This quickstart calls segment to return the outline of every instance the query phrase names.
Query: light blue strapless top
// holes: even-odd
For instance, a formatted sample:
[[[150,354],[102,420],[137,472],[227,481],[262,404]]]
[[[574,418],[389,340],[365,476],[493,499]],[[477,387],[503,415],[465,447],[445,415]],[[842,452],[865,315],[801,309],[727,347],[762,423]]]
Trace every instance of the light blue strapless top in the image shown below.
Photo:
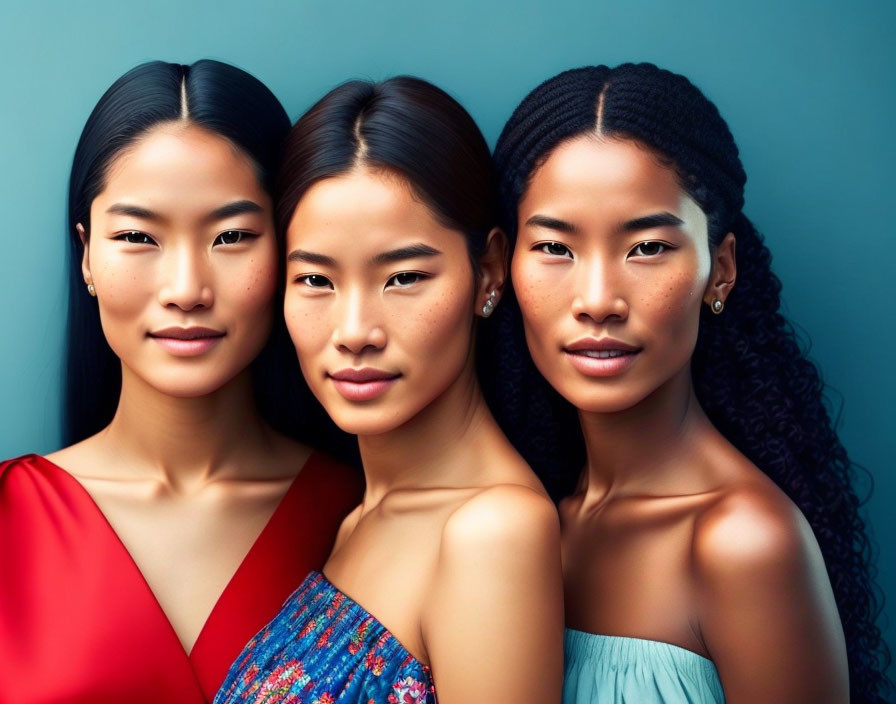
[[[725,700],[721,682],[714,664],[709,660],[689,650],[663,642],[627,637],[599,635],[566,628],[564,649],[565,655],[565,668],[563,690],[563,704],[723,704]]]

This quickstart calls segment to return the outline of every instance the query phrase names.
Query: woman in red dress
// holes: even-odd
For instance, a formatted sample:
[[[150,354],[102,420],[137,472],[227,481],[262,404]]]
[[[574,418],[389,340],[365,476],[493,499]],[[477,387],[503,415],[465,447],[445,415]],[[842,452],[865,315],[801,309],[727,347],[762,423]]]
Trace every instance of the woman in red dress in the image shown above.
[[[66,429],[71,445],[48,456],[29,455],[0,464],[0,702],[138,702],[200,704],[212,699],[233,659],[310,571],[323,565],[341,519],[360,498],[360,482],[350,470],[273,429],[288,426],[298,402],[287,381],[298,372],[274,366],[283,325],[276,310],[279,248],[273,224],[269,177],[290,122],[278,100],[258,81],[241,70],[213,60],[188,66],[153,61],[129,71],[108,90],[89,117],[75,155],[70,185],[69,222],[72,252]],[[252,365],[260,354],[266,365]]]

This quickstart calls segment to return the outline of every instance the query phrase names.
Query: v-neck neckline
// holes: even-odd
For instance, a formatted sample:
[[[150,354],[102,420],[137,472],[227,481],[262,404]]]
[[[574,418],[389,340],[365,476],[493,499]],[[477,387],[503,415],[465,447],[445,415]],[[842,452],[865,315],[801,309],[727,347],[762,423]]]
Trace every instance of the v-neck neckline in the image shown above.
[[[143,587],[158,613],[178,650],[189,664],[198,680],[194,660],[194,655],[204,641],[204,635],[215,618],[232,585],[241,575],[245,567],[252,562],[253,555],[266,538],[272,526],[277,523],[278,516],[293,503],[297,488],[311,474],[319,459],[319,453],[313,450],[281,498],[214,602],[189,652],[185,648],[168,616],[139,566],[129,550],[93,497],[75,475],[42,455],[33,455],[63,477],[65,482],[73,485],[75,492],[83,498],[101,520],[107,531],[110,539],[124,555],[128,568]]]

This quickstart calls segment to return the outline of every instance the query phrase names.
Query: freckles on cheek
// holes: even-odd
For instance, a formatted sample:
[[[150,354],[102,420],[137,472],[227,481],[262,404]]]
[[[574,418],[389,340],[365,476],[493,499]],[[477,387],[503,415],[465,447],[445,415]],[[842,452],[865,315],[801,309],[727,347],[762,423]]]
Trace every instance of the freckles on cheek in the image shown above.
[[[232,290],[241,292],[241,296],[248,304],[262,304],[272,299],[276,290],[276,284],[277,270],[275,265],[264,263],[257,263],[253,261],[238,278],[223,282],[224,286]]]
[[[429,304],[420,308],[417,313],[412,316],[413,326],[418,340],[425,346],[440,346],[445,342],[455,339],[465,329],[469,316],[461,300],[456,296],[446,293],[442,293],[430,300]]]
[[[129,313],[142,306],[146,299],[154,291],[152,276],[145,271],[135,267],[129,266],[125,263],[118,262],[92,268],[92,278],[97,288],[100,307],[102,311],[112,315]]]
[[[288,299],[284,311],[284,317],[291,334],[294,330],[297,332],[308,328],[309,324],[320,320],[320,316],[314,316],[311,310],[306,307],[302,306],[289,305]]]
[[[324,346],[332,336],[333,329],[323,309],[312,305],[290,305],[288,298],[284,313],[288,332],[300,359],[311,352]]]
[[[555,284],[543,277],[526,277],[516,284],[516,293],[518,302],[523,315],[528,320],[533,322],[547,318],[552,319],[560,315],[563,303],[557,294],[562,288],[562,284]]]
[[[407,299],[387,308],[394,314],[387,327],[400,338],[405,345],[416,348],[421,358],[442,354],[450,345],[452,349],[464,348],[465,352],[468,346],[473,314],[473,293],[472,282],[453,280],[442,281],[439,286],[420,291],[422,295]]]
[[[663,319],[680,327],[686,327],[698,316],[702,290],[701,282],[695,282],[693,273],[684,272],[680,274],[670,274],[661,278],[652,286],[644,288],[640,297],[640,305],[643,310],[651,310]]]

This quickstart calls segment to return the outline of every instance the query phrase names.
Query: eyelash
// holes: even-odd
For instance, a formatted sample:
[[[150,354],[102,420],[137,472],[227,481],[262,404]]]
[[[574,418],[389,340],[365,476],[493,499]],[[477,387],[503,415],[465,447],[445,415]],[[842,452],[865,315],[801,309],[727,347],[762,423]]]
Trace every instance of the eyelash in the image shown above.
[[[252,239],[256,239],[260,235],[250,232],[241,230],[237,230],[228,230],[221,233],[216,237],[213,243],[213,247],[219,244],[224,245],[235,245]],[[229,242],[219,241],[226,235],[230,235],[233,234],[240,235],[236,242]]]
[[[674,249],[671,245],[657,241],[642,241],[635,246],[629,253],[630,256],[648,258],[657,256],[667,251]],[[550,256],[572,258],[572,253],[567,246],[557,242],[544,242],[535,246],[535,249]],[[652,253],[646,253],[641,249],[646,245],[660,247],[659,251]],[[551,247],[563,249],[561,251],[548,251]]]
[[[401,272],[389,278],[386,283],[386,287],[404,288],[408,288],[428,277],[427,275],[420,272]],[[318,289],[333,288],[332,282],[325,276],[318,274],[308,274],[299,276],[294,279],[295,283],[304,285],[314,289]],[[413,281],[404,283],[398,281],[399,277],[409,277],[414,277]]]
[[[118,235],[114,237],[115,240],[124,241],[132,244],[153,245],[157,244],[151,236],[146,233],[138,231],[130,231]],[[137,241],[131,238],[144,238],[148,241]]]
[[[408,288],[429,277],[421,272],[409,271],[407,272],[400,272],[389,278],[385,287]],[[413,281],[403,284],[398,281],[399,277],[414,277]]]
[[[570,249],[563,244],[551,241],[553,242],[546,242],[536,245],[535,249],[548,255],[553,256],[572,258],[572,253]],[[563,252],[552,252],[548,249],[552,247],[557,247],[562,248]]]
[[[332,283],[327,277],[319,274],[309,274],[300,276],[295,279],[295,283],[304,285],[313,289],[320,289],[333,288]],[[322,285],[315,285],[310,282],[315,279],[319,280],[318,283],[322,283]]]
[[[225,246],[238,244],[251,239],[256,239],[259,235],[246,231],[233,229],[225,231],[217,235],[213,242],[213,246],[221,245]],[[153,245],[157,244],[153,238],[149,234],[138,231],[130,231],[115,236],[114,239],[127,242],[132,244]],[[234,242],[226,242],[222,239],[228,235],[238,235],[238,239]]]
[[[674,249],[674,248],[664,242],[654,241],[644,241],[639,243],[631,250],[629,254],[634,256],[648,258],[657,256],[667,251]],[[650,254],[638,251],[646,245],[661,247],[660,251]]]

